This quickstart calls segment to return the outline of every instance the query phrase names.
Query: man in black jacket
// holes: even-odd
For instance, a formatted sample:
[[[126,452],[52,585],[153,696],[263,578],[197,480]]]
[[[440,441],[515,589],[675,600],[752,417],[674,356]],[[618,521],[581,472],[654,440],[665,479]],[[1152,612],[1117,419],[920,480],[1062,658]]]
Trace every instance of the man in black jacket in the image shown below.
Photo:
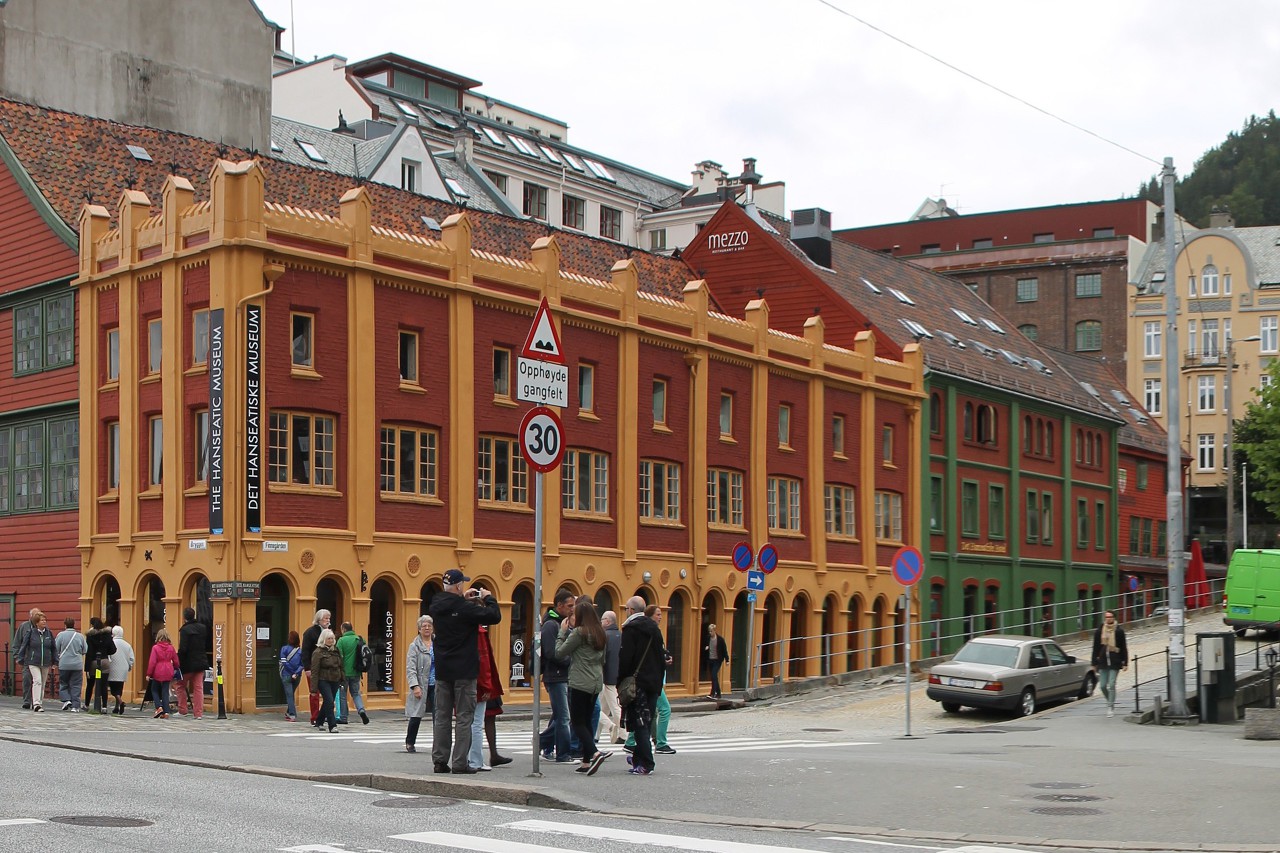
[[[312,684],[312,657],[317,646],[321,632],[329,628],[331,620],[331,612],[325,608],[316,611],[312,625],[305,630],[302,636],[300,646],[303,670],[306,674],[308,684],[309,698],[310,724],[317,727],[321,724],[319,717],[321,702],[318,683]]]
[[[560,588],[541,626],[540,635],[541,654],[540,658],[541,678],[550,700],[551,716],[547,726],[540,735],[540,747],[544,758],[550,760],[554,757],[557,762],[572,762],[568,701],[568,678],[569,662],[555,657],[554,653],[562,619],[572,612],[575,596],[571,590]]]
[[[184,623],[179,632],[178,654],[181,676],[176,685],[179,718],[187,714],[188,693],[191,699],[191,712],[196,720],[202,719],[204,701],[203,696],[205,672],[208,666],[207,652],[208,628],[197,620],[194,608],[188,607],[183,610]]]
[[[658,698],[662,690],[666,664],[664,657],[664,641],[658,624],[644,614],[646,604],[643,598],[637,596],[627,600],[628,615],[623,625],[618,670],[619,684],[630,675],[635,677],[637,689],[636,698],[625,710],[627,727],[635,737],[635,750],[627,762],[633,766],[629,772],[634,775],[647,775],[655,769],[652,744],[652,726]]]
[[[435,773],[477,773],[468,763],[477,695],[476,690],[480,664],[478,642],[479,626],[497,624],[501,619],[501,611],[493,593],[483,587],[464,591],[465,584],[470,580],[460,569],[450,569],[443,574],[443,591],[432,598],[429,608],[435,627],[434,643],[436,678],[432,755]]]

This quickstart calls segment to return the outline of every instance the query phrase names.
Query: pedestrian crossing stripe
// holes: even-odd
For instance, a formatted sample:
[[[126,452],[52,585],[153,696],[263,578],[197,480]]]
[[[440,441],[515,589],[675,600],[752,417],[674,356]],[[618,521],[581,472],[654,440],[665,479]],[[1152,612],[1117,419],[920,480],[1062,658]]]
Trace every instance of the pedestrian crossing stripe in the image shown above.
[[[825,749],[874,745],[876,742],[858,741],[837,741],[833,742],[793,739],[734,737],[717,737],[698,735],[689,735],[669,739],[678,754],[700,754],[761,751],[780,749]],[[359,731],[327,733],[315,731],[271,733],[270,737],[301,738],[330,742],[345,742],[369,745],[400,745],[404,743],[404,733],[380,735]],[[531,736],[527,733],[510,732],[498,734],[496,743],[501,751],[530,756],[533,751]],[[431,738],[428,732],[418,740],[418,751],[430,750]]]

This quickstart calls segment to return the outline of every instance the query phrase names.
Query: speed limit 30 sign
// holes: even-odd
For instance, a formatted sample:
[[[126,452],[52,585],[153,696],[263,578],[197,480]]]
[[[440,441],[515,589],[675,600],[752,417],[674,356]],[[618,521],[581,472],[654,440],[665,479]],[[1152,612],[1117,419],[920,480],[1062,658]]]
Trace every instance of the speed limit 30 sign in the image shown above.
[[[554,410],[544,406],[538,406],[526,413],[520,425],[519,431],[522,453],[529,466],[538,472],[545,473],[557,468],[561,464],[564,454],[563,427],[560,419]]]

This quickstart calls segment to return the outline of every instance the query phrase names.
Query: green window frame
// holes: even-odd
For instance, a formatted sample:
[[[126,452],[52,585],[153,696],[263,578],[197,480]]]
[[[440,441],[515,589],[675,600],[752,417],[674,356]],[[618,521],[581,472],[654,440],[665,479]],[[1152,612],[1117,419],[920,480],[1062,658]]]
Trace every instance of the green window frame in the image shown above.
[[[1102,287],[1101,274],[1099,273],[1076,274],[1075,283],[1075,294],[1077,298],[1084,298],[1097,297],[1101,296]]]
[[[988,495],[988,537],[995,539],[1004,539],[1006,535],[1006,522],[1005,489],[1003,485],[989,484]]]
[[[1039,493],[1034,490],[1028,490],[1026,494],[1026,542],[1035,544],[1040,542],[1040,508]]]
[[[1140,518],[1136,516],[1130,516],[1129,545],[1128,555],[1132,556],[1137,556],[1139,549]]]
[[[936,533],[943,533],[944,502],[943,478],[938,476],[931,476],[930,481],[930,531]]]
[[[975,537],[979,535],[979,508],[978,504],[979,484],[975,481],[966,480],[961,483],[961,529],[962,535]]]
[[[62,417],[10,424],[0,427],[0,515],[75,509],[78,505],[79,473],[79,416]]]
[[[1101,551],[1106,550],[1106,532],[1107,526],[1106,522],[1107,510],[1106,502],[1100,501],[1095,502],[1094,525],[1095,549]]]
[[[1089,523],[1088,500],[1082,498],[1077,500],[1077,511],[1076,515],[1077,531],[1077,546],[1083,548],[1088,546],[1089,542]]]
[[[68,366],[74,364],[75,332],[75,294],[67,293],[32,301],[16,306],[12,311],[14,375],[26,375]]]
[[[1016,279],[1016,302],[1034,302],[1038,300],[1038,278],[1031,278]]]
[[[1054,519],[1053,514],[1053,494],[1046,492],[1041,494],[1041,519],[1040,540],[1041,544],[1053,544]]]

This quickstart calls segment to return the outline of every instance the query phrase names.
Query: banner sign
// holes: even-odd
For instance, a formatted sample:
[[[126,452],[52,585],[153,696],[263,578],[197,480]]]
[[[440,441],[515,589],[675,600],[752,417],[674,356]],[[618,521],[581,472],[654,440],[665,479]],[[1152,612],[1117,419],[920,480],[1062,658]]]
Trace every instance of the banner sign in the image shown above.
[[[223,428],[224,360],[224,309],[214,309],[210,312],[210,340],[208,357],[209,389],[208,483],[209,503],[209,528],[211,535],[223,534],[223,512],[224,504],[223,481]]]
[[[245,524],[248,532],[257,533],[261,530],[261,363],[261,306],[251,303],[246,306],[246,419],[245,423],[246,449],[246,508]]]

